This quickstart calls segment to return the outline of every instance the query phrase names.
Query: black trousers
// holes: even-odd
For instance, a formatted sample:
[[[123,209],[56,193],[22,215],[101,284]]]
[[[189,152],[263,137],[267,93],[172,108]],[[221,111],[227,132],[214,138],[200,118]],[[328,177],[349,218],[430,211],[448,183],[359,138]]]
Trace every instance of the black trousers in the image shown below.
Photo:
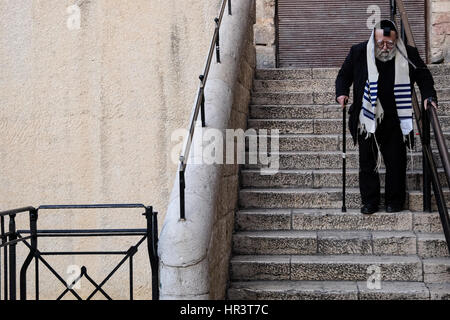
[[[384,162],[386,168],[385,189],[385,205],[397,205],[403,207],[406,195],[406,166],[407,162],[406,147],[400,127],[400,123],[397,116],[386,116],[377,127],[375,134]],[[358,135],[359,153],[359,162],[360,166],[359,175],[359,179],[360,191],[363,205],[369,204],[376,205],[380,205],[380,184],[379,175],[376,171],[376,163],[378,152],[373,135],[366,139],[366,134]]]

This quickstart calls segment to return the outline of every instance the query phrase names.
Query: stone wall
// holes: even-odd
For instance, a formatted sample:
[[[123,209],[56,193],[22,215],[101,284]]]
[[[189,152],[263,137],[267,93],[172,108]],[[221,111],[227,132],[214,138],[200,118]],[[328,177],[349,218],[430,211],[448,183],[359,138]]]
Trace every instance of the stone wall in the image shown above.
[[[276,43],[275,36],[276,32],[275,25],[275,0],[256,0],[256,22],[254,30],[255,30],[255,43],[257,55],[257,68],[274,68],[276,65]]]
[[[224,299],[225,289],[227,285],[229,272],[229,260],[231,256],[232,244],[232,235],[234,228],[234,224],[235,212],[238,208],[239,180],[239,164],[225,164],[222,172],[222,176],[219,189],[219,201],[213,229],[210,248],[212,254],[209,255],[210,299]],[[252,86],[256,64],[256,52],[253,43],[253,22],[248,24],[247,38],[243,49],[243,53],[240,63],[240,73],[234,89],[234,98],[227,129],[241,129],[246,130]]]
[[[209,141],[202,141],[203,135],[201,126],[195,130],[190,157],[186,171],[186,187],[185,192],[186,220],[180,220],[179,176],[175,179],[164,224],[159,241],[161,299],[225,299],[231,254],[231,238],[234,226],[234,214],[237,209],[239,183],[238,172],[239,168],[238,164],[229,165],[216,163],[210,164],[203,163],[202,154],[197,159],[195,150],[201,145],[205,148]],[[225,14],[221,28],[221,64],[217,63],[213,60],[205,89],[205,106],[206,126],[204,130],[213,130],[220,133],[219,139],[225,138],[225,129],[246,129],[251,90],[256,60],[256,56],[253,41],[253,26],[255,22],[255,10],[254,1],[244,0],[233,0],[233,16]]]
[[[430,48],[430,52],[429,52],[432,64],[442,62],[450,63],[450,0],[428,0],[428,17],[429,25],[428,32]]]

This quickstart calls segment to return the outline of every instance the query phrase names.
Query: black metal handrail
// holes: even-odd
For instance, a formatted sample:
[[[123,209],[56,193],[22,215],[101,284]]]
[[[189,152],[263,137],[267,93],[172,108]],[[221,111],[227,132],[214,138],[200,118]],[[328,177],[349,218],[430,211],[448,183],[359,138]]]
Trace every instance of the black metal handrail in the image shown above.
[[[201,115],[202,127],[206,127],[205,112],[205,96],[204,92],[214,52],[216,53],[216,62],[221,64],[220,51],[220,36],[219,38],[220,29],[226,6],[228,5],[228,15],[232,15],[231,0],[222,0],[222,3],[219,16],[214,19],[215,24],[215,28],[205,65],[203,74],[199,76],[200,82],[193,110],[190,117],[188,135],[184,142],[182,151],[179,160],[179,164],[178,168],[179,178],[180,204],[180,220],[185,220],[185,196],[184,192],[185,188],[185,173],[190,150],[195,129],[195,125],[199,112]]]
[[[152,299],[159,300],[159,282],[157,246],[158,231],[157,220],[157,212],[154,212],[152,207],[141,204],[98,204],[94,205],[44,205],[37,208],[31,206],[0,212],[0,296],[0,300],[17,300],[17,253],[16,246],[22,243],[29,251],[20,269],[19,282],[20,300],[27,300],[27,271],[34,258],[35,262],[35,298],[39,301],[39,261],[66,287],[64,291],[56,299],[61,300],[69,291],[77,300],[83,300],[73,288],[75,284],[83,278],[87,279],[95,288],[86,299],[91,300],[99,292],[108,300],[112,299],[103,288],[105,284],[128,259],[129,265],[129,291],[130,299],[133,300],[133,257],[137,252],[139,246],[146,241],[152,274]],[[132,208],[143,208],[146,221],[146,228],[138,229],[75,229],[41,230],[37,229],[38,212],[44,210],[89,209],[130,209]],[[69,284],[62,278],[43,256],[50,256],[82,255],[114,255],[123,256],[121,260],[109,274],[98,284],[90,275],[84,265],[80,269],[80,274]],[[111,250],[97,251],[41,251],[38,246],[38,239],[42,237],[58,238],[63,237],[120,237],[118,236],[139,237],[138,242],[125,251],[115,251]],[[29,229],[21,230],[16,229],[16,215],[28,213],[29,217]],[[10,218],[8,223],[9,229],[5,232],[5,218]]]
[[[442,163],[445,171],[448,184],[450,187],[450,164],[448,151],[435,108],[430,105],[425,112],[422,102],[422,108],[420,108],[417,96],[414,87],[412,87],[412,100],[415,117],[422,144],[423,160],[423,203],[424,211],[431,211],[431,189],[429,186],[431,181],[440,217],[449,252],[450,252],[450,219],[445,198],[439,178],[435,161],[432,154],[430,139],[430,122],[433,128],[434,133]],[[390,0],[391,14],[391,19],[394,20],[398,10],[400,14],[401,28],[401,37],[410,45],[416,47],[415,42],[404,5],[403,0]]]

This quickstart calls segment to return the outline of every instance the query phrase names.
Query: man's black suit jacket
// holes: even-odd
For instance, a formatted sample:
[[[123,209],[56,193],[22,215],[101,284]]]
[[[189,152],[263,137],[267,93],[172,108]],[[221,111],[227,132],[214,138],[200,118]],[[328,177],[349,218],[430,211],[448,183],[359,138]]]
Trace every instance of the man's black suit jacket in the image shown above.
[[[367,61],[367,41],[357,44],[352,47],[341,68],[336,79],[336,98],[342,95],[349,96],[349,91],[353,82],[353,103],[349,109],[349,129],[352,135],[354,143],[357,144],[357,131],[365,84],[368,78]],[[416,81],[418,84],[422,98],[425,99],[429,97],[433,97],[437,100],[436,92],[434,88],[434,82],[431,73],[421,58],[416,48],[408,45],[406,45],[408,58],[414,63],[417,69],[409,63],[409,74],[412,87]]]

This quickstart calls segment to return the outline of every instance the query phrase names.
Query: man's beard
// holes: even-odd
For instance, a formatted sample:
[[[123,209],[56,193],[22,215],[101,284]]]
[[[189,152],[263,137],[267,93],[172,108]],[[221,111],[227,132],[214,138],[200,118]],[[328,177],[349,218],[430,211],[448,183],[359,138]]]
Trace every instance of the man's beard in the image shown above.
[[[396,47],[393,48],[389,50],[384,50],[377,48],[375,54],[377,59],[383,62],[386,62],[391,60],[395,57],[396,53]]]

